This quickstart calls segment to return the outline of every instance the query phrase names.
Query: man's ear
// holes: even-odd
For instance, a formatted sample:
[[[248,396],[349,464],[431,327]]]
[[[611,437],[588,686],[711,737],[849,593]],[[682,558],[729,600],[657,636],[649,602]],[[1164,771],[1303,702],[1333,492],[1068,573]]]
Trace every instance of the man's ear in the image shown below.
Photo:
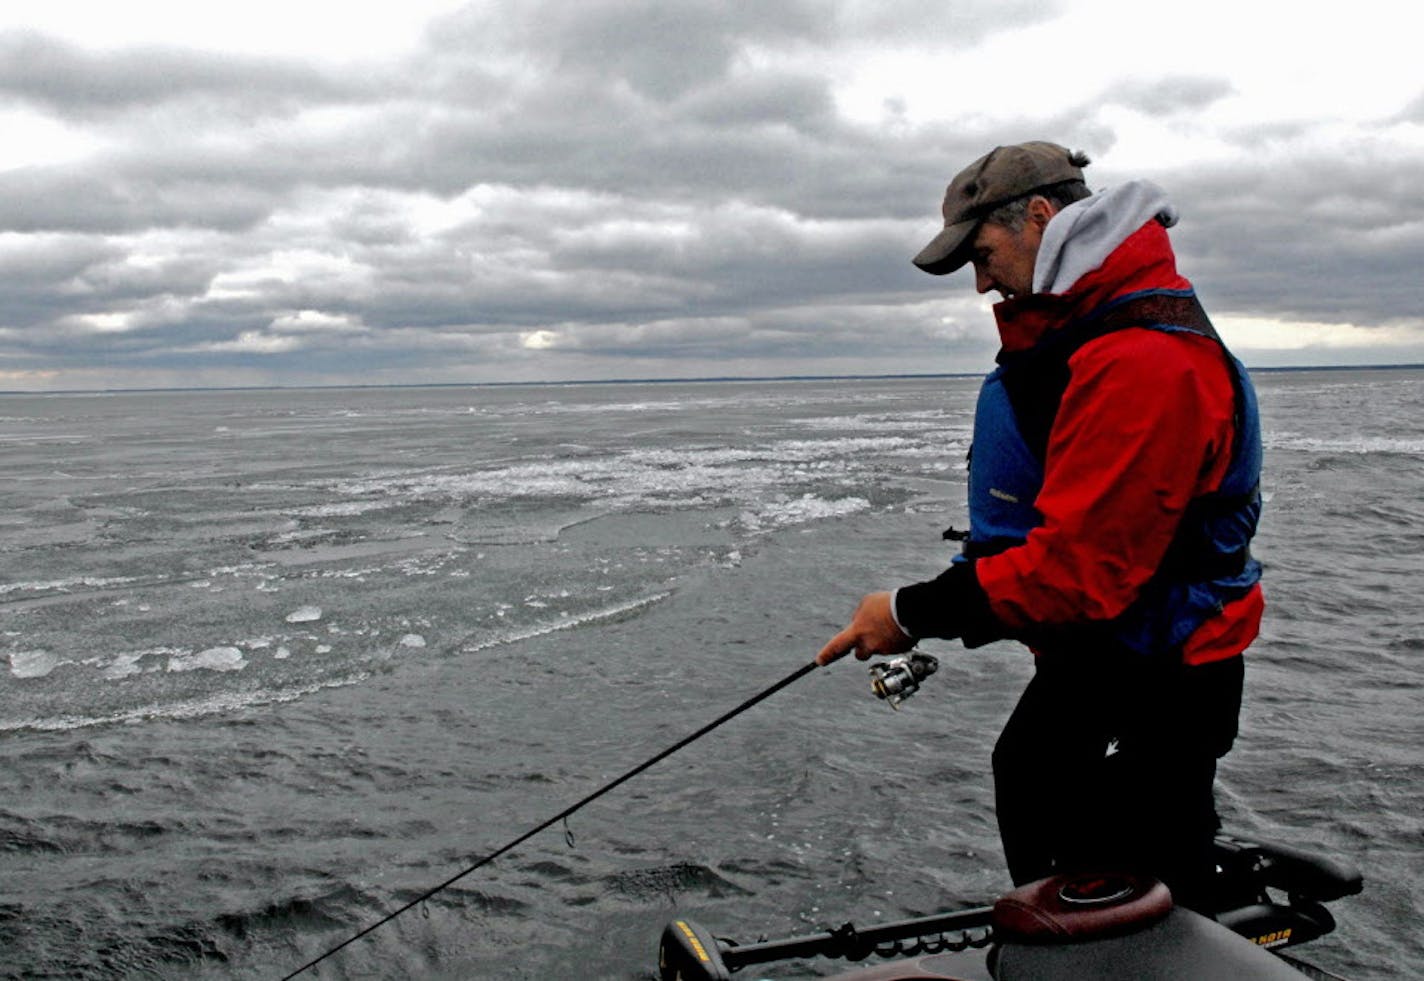
[[[1035,194],[1028,202],[1026,217],[1027,221],[1033,223],[1041,233],[1046,226],[1059,209],[1046,198]]]

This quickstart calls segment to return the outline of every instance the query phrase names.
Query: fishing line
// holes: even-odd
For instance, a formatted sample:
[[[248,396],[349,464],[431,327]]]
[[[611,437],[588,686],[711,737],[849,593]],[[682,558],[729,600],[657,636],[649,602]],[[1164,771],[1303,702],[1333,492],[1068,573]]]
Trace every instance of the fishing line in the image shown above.
[[[736,707],[611,781],[585,797],[445,880],[283,977],[280,981],[289,981],[414,907],[424,902],[471,873],[513,849],[538,833],[567,818],[575,812],[794,682],[820,665],[812,661],[743,702]]]

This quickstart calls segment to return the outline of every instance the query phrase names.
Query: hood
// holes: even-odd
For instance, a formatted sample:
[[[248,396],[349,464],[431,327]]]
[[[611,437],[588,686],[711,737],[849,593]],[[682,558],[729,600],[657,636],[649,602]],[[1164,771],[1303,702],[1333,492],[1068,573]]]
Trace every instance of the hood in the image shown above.
[[[1020,351],[1032,346],[1048,330],[1085,316],[1115,297],[1143,290],[1187,290],[1192,285],[1177,273],[1172,248],[1165,229],[1176,221],[1176,213],[1161,189],[1147,181],[1135,181],[1072,204],[1056,214],[1045,229],[1035,266],[1034,292],[1004,301],[994,306],[1004,352]]]
[[[1036,261],[1033,279],[1033,292],[1066,293],[1086,274],[1100,267],[1112,252],[1145,223],[1155,218],[1163,227],[1173,227],[1178,217],[1164,190],[1151,182],[1138,180],[1128,182],[1067,206],[1054,216],[1045,230]]]

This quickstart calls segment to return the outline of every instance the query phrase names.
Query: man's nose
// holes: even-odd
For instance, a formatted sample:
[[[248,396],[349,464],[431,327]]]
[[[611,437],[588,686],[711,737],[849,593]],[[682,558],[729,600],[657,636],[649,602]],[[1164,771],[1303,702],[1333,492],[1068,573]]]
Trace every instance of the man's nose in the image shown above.
[[[979,264],[975,262],[974,267],[976,283],[976,289],[978,293],[983,294],[989,292],[993,287],[993,281],[990,277],[985,269]]]

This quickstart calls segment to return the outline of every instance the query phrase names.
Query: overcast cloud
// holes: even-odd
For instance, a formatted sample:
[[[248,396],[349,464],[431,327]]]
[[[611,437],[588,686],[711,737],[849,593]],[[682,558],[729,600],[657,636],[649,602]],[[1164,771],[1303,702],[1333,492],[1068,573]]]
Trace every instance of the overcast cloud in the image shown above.
[[[410,2],[399,24],[390,10],[364,15],[331,3],[251,3],[246,17],[204,26],[176,4],[134,2],[106,26],[97,6],[52,0],[0,18],[0,389],[444,382],[982,370],[996,348],[991,316],[967,275],[927,277],[908,261],[937,229],[939,196],[952,173],[996,144],[1045,137],[1089,152],[1094,187],[1145,176],[1165,186],[1184,215],[1174,234],[1182,262],[1231,345],[1251,365],[1424,362],[1424,193],[1424,66],[1405,31],[1378,31],[1399,9],[1357,2],[1350,18],[1315,22],[1299,4],[1202,2],[1170,18],[1127,2],[770,0],[755,4],[690,0],[495,0],[474,3]]]

